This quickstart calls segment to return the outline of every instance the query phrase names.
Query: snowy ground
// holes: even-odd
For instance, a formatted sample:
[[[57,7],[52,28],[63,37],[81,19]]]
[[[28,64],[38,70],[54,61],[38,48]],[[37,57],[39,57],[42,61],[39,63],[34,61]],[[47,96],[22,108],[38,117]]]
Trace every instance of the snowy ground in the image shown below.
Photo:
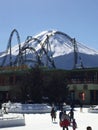
[[[26,125],[24,126],[15,127],[1,128],[3,130],[62,130],[62,129],[59,125],[59,110],[57,113],[57,117],[55,122],[52,122],[51,120],[50,113],[42,114],[25,114],[25,121]],[[97,130],[98,128],[98,114],[93,113],[89,113],[87,112],[87,108],[83,108],[83,113],[82,111],[81,113],[79,108],[75,108],[74,115],[78,126],[77,130],[86,130],[87,125],[88,126],[92,126],[92,130]],[[72,127],[69,127],[69,130],[72,130]]]

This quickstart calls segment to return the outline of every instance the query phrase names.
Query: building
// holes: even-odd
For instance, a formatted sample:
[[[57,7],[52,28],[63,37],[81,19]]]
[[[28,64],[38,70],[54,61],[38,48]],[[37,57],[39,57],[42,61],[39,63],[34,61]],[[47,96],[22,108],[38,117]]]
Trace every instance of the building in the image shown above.
[[[85,104],[98,104],[98,68],[92,68],[90,69],[82,69],[74,70],[70,71],[68,75],[67,76],[67,77],[69,92],[71,100],[74,100],[78,102],[78,101],[82,101]]]
[[[68,70],[64,70],[64,73],[66,78],[65,80],[67,85],[68,91],[68,96],[70,100],[71,101],[75,101],[76,103],[83,102],[85,104],[98,104],[98,68],[87,68],[83,69],[78,69]],[[19,67],[12,67],[0,68],[0,102],[4,102],[8,100],[13,92],[13,90],[15,94],[17,94],[17,90],[18,91],[18,93],[20,88],[17,88],[17,84],[20,84],[23,76],[27,74],[30,69],[29,70],[26,66],[23,66]]]
[[[1,67],[0,70],[0,101],[1,103],[9,100],[10,96],[9,92],[14,91],[12,90],[16,91],[17,88],[15,86],[21,81],[21,77],[23,77],[23,75],[27,73],[28,70],[26,66],[22,66],[18,67]]]

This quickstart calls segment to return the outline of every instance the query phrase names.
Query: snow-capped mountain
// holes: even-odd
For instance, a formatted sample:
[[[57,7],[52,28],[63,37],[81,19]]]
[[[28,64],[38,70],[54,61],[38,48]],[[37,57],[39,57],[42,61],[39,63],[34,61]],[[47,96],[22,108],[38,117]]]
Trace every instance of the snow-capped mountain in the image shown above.
[[[75,38],[72,38],[66,34],[62,32],[53,30],[49,30],[51,31],[44,31],[34,36],[28,36],[25,42],[21,43],[19,49],[19,44],[15,45],[11,50],[11,57],[10,54],[10,45],[8,49],[7,47],[6,53],[4,53],[0,54],[0,61],[2,65],[10,64],[9,63],[9,61],[13,63],[17,61],[17,62],[20,61],[18,58],[21,58],[22,62],[23,63],[27,64],[30,66],[32,66],[38,63],[41,65],[45,66],[54,67],[60,69],[73,69],[73,67],[85,67],[83,68],[92,67],[98,67],[98,60],[97,62],[98,56],[98,51],[93,50],[78,42],[77,42]],[[15,57],[19,57],[17,58]]]

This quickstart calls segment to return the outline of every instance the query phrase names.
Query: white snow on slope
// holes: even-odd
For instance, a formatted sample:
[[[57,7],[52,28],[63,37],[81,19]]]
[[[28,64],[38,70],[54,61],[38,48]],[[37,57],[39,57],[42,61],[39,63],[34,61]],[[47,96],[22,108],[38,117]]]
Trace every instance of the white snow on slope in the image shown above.
[[[25,42],[21,43],[21,47],[27,46],[32,47],[38,52],[40,51],[42,44],[47,51],[47,45],[48,45],[48,55],[53,57],[54,58],[54,62],[57,67],[55,68],[67,69],[71,69],[73,68],[74,60],[74,47],[73,38],[72,38],[66,34],[58,31],[56,30],[52,30],[48,31],[44,31],[36,35],[31,37],[27,43]],[[80,56],[82,59],[83,64],[86,65],[83,67],[98,67],[98,61],[96,60],[98,57],[98,51],[95,51],[95,50],[88,47],[76,41],[77,49],[76,49],[78,56],[78,60],[80,63],[79,58]],[[14,45],[16,46],[12,47],[12,55],[15,56],[18,55],[19,51],[19,49],[18,45]],[[31,50],[26,50],[27,54],[32,55],[30,51]],[[0,57],[1,59],[4,55],[5,56],[4,52]],[[45,60],[44,56],[42,59]],[[48,39],[47,41],[47,37],[49,37]],[[13,58],[14,59],[16,57],[13,57]],[[49,43],[47,44],[45,43]],[[44,62],[43,60],[42,62]],[[80,64],[79,62],[78,64]],[[34,56],[34,53],[33,54]]]
[[[92,55],[98,55],[98,51],[97,51],[86,46],[85,45],[78,42],[77,41],[78,51],[81,53]]]
[[[61,31],[61,34],[59,34],[55,33],[59,31],[52,30],[50,31],[44,31],[38,34],[31,38],[36,38],[40,40],[41,42],[42,43],[43,43],[47,36],[47,35],[52,37],[49,38],[49,42],[51,46],[51,51],[54,52],[54,56],[52,57],[55,57],[61,55],[68,54],[72,52],[73,52],[73,45],[71,41],[64,35],[63,36]],[[93,54],[91,55],[95,54],[98,54],[98,51],[96,51],[78,42],[76,42],[78,50],[80,53]],[[41,47],[39,43],[38,42],[31,39],[28,43],[28,45],[33,47],[37,50]],[[19,47],[17,46],[19,45],[14,45],[16,46],[12,47],[12,53],[13,55],[17,55]],[[21,43],[21,47],[24,46],[25,43]]]

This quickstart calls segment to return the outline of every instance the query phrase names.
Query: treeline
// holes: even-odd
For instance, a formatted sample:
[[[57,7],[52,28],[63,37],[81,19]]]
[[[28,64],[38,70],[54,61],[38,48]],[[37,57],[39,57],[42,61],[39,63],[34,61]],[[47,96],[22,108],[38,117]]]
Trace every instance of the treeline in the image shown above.
[[[59,70],[53,69],[55,70],[43,69],[38,67],[34,67],[36,68],[33,68],[19,76],[18,74],[17,78],[16,83],[9,92],[10,98],[11,100],[16,102],[17,101],[25,103],[27,102],[32,103],[37,103],[46,102],[50,103],[54,102],[55,103],[64,102],[66,99],[68,94],[67,83],[66,76],[66,72],[63,70]]]

